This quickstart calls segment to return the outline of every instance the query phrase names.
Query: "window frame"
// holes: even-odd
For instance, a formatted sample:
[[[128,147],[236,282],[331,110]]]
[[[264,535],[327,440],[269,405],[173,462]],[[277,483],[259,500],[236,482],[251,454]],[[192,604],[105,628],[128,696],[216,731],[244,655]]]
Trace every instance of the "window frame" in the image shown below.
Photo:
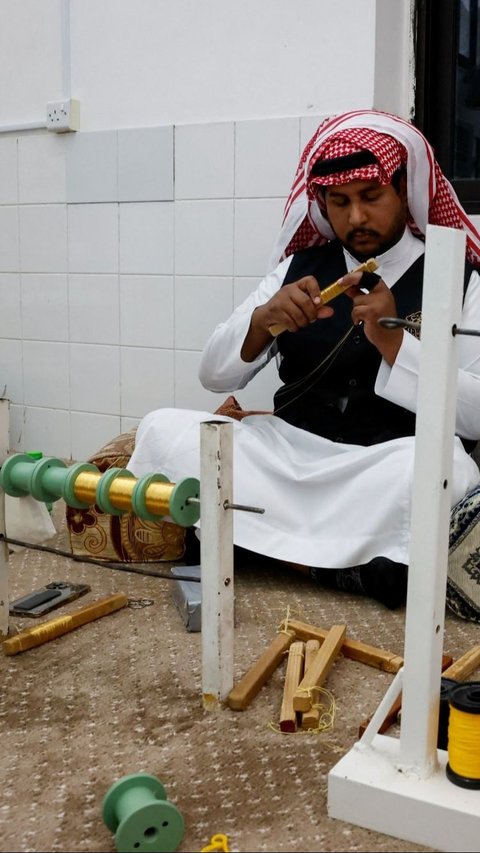
[[[417,0],[415,10],[415,73],[416,79],[415,102],[415,124],[425,135],[434,148],[436,158],[443,172],[450,181],[466,211],[471,214],[480,214],[480,179],[452,179],[455,125],[450,118],[454,115],[458,32],[457,0]]]

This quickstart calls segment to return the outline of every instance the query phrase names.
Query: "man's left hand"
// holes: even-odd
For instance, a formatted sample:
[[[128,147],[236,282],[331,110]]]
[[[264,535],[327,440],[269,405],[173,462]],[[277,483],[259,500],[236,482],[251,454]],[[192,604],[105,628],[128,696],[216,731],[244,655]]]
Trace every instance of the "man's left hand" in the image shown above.
[[[381,278],[378,284],[368,293],[363,292],[360,288],[362,273],[351,273],[342,278],[345,283],[351,281],[351,285],[345,292],[352,300],[353,305],[352,314],[352,322],[357,325],[362,324],[367,338],[379,351],[388,364],[393,365],[403,340],[403,329],[397,329],[389,330],[379,324],[378,320],[383,317],[397,317],[397,312],[395,300],[389,288]]]

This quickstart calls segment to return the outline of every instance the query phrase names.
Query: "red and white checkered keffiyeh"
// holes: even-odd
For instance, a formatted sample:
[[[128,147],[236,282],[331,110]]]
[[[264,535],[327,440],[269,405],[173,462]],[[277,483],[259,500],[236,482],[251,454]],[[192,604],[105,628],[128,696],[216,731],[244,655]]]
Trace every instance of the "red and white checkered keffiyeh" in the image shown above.
[[[404,146],[390,135],[379,133],[369,128],[362,127],[358,128],[339,130],[330,137],[316,149],[315,154],[311,157],[309,167],[311,172],[314,165],[319,161],[331,160],[365,150],[375,155],[377,163],[348,169],[348,171],[336,172],[321,177],[310,175],[307,181],[307,195],[310,199],[315,197],[315,186],[339,185],[356,180],[366,181],[375,180],[384,185],[389,184],[395,172],[402,166],[406,166],[408,158],[407,152]]]
[[[427,224],[463,229],[466,233],[467,257],[475,267],[480,268],[480,235],[462,207],[453,188],[442,172],[434,156],[433,149],[421,132],[410,122],[397,116],[380,111],[358,110],[324,120],[304,149],[296,173],[293,185],[286,203],[282,227],[270,260],[270,270],[295,251],[315,245],[321,245],[335,237],[315,190],[315,185],[339,184],[354,180],[377,180],[384,185],[390,183],[393,174],[402,165],[406,165],[409,218],[408,224],[413,233],[420,238],[425,238]],[[370,150],[379,161],[379,165],[373,164],[330,176],[311,177],[311,170],[316,161],[333,158],[356,152],[362,149]]]

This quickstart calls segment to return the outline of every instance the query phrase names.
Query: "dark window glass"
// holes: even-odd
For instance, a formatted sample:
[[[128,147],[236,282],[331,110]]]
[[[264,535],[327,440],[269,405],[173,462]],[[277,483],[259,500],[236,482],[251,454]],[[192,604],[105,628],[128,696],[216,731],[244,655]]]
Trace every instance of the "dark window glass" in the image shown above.
[[[416,90],[415,123],[425,134],[433,146],[441,168],[452,183],[465,208],[472,213],[480,213],[480,0],[417,0],[416,55]]]
[[[479,16],[480,0],[458,0],[457,14],[458,18],[458,44],[455,68],[455,130],[452,178],[457,179],[480,179],[480,73]]]

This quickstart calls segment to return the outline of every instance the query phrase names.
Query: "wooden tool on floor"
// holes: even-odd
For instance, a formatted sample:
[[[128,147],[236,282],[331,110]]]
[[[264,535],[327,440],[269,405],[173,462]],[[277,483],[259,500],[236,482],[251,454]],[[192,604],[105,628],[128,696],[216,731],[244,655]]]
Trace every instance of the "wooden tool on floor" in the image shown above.
[[[460,681],[464,680],[480,666],[480,644],[473,647],[450,665],[443,672],[443,676],[447,678],[456,679]]]
[[[323,306],[331,301],[350,287],[351,285],[342,283],[342,277],[329,285],[320,291]],[[375,259],[371,258],[350,271],[351,273],[358,272],[373,272],[379,267]],[[275,337],[288,329],[284,324],[272,324],[269,328],[270,334]]]
[[[277,667],[294,640],[317,640],[321,647],[329,633],[324,629],[307,624],[296,620],[288,619],[286,627],[281,630],[270,645],[251,668],[232,689],[228,695],[226,702],[232,710],[245,710],[249,704]],[[396,673],[403,664],[403,658],[391,652],[357,641],[344,637],[340,650],[343,656],[366,664],[387,672]]]
[[[335,660],[338,656],[345,638],[346,630],[346,625],[334,625],[329,630],[324,642],[316,653],[315,657],[297,688],[293,698],[293,707],[295,711],[302,712],[310,710],[318,697],[318,690],[327,678]]]
[[[294,631],[289,629],[278,633],[270,645],[252,667],[232,689],[228,695],[227,704],[233,710],[244,710],[275,670],[296,637]]]
[[[396,673],[403,664],[403,658],[391,652],[357,641],[345,637],[341,649],[341,653],[344,657],[361,662],[387,672]],[[324,641],[329,631],[295,620],[289,620],[288,625],[288,629],[294,632],[297,639],[307,640],[310,639],[318,639],[321,645]]]
[[[27,629],[3,641],[2,645],[6,655],[13,655],[37,646],[63,635],[87,623],[125,607],[128,602],[127,596],[123,593],[117,593],[78,609],[71,614],[63,615],[44,622],[32,628]]]
[[[305,643],[301,641],[293,641],[289,647],[282,703],[280,713],[280,730],[283,732],[295,732],[298,727],[298,716],[294,706],[294,698],[295,692],[302,679],[304,671],[305,653]]]
[[[461,682],[466,680],[470,674],[476,670],[480,665],[480,645],[476,645],[457,660],[452,663],[442,671],[442,677]],[[397,721],[400,721],[401,715],[401,707],[397,712]]]
[[[313,706],[302,714],[301,725],[302,729],[308,730],[317,729],[319,725],[320,715],[320,709],[317,702]],[[305,642],[305,673],[307,673],[320,647],[319,641],[315,639],[310,639]]]

